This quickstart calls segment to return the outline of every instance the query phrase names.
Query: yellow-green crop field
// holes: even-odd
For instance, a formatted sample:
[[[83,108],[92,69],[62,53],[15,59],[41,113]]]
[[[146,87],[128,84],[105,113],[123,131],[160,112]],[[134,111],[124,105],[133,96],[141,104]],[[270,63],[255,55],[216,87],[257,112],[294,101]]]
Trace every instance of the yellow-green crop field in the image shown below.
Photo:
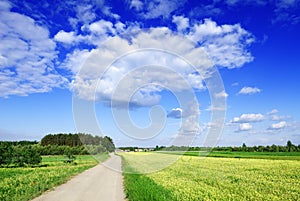
[[[43,192],[65,182],[73,176],[81,172],[98,164],[98,160],[102,161],[107,158],[108,158],[108,154],[101,154],[103,155],[98,155],[96,159],[92,156],[77,156],[75,160],[76,164],[67,164],[62,161],[66,158],[63,156],[48,156],[43,157],[42,163],[41,167],[34,167],[6,168],[0,168],[0,201],[26,201],[38,196]]]
[[[154,153],[121,153],[123,160],[125,191],[126,195],[130,201],[155,200],[176,200],[180,201],[195,200],[268,200],[300,200],[300,160],[280,160],[258,159],[230,158],[218,158],[208,157],[202,158],[194,156],[178,156],[176,163],[173,155]],[[166,165],[169,161],[174,161],[174,163],[161,170],[162,164]],[[145,174],[146,166],[152,166],[147,169],[153,173]],[[135,174],[140,171],[144,174]],[[171,158],[167,159],[168,155]]]

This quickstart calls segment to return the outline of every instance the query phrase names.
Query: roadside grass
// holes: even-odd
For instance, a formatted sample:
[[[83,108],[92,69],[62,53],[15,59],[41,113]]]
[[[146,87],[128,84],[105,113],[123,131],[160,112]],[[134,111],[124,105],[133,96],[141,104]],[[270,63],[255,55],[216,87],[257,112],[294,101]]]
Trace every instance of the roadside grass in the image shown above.
[[[122,160],[122,166],[124,179],[125,193],[126,198],[131,201],[169,201],[174,200],[173,195],[172,197],[172,192],[159,185],[156,183],[151,179],[145,175],[143,174],[138,173],[134,168],[130,166],[129,162],[126,160],[126,156],[119,154],[121,156]]]
[[[167,200],[178,201],[205,200],[236,200],[240,201],[249,200],[300,200],[300,160],[281,160],[238,158],[206,157],[183,156],[173,164],[159,171],[147,174],[138,174],[140,168],[137,160],[141,159],[143,155],[143,160],[151,159],[151,154],[154,154],[157,158],[157,153],[150,153],[146,155],[139,153],[122,153],[124,176],[125,192],[129,201],[142,200]],[[160,154],[167,155],[172,156],[169,154]]]
[[[65,156],[44,156],[41,163],[40,167],[4,168],[0,168],[0,201],[25,201],[30,200],[40,195],[44,192],[56,186],[66,182],[72,177],[96,165],[101,161],[103,161],[110,156],[106,153],[95,156],[88,155],[82,156],[76,156],[75,164],[69,164],[64,163]]]

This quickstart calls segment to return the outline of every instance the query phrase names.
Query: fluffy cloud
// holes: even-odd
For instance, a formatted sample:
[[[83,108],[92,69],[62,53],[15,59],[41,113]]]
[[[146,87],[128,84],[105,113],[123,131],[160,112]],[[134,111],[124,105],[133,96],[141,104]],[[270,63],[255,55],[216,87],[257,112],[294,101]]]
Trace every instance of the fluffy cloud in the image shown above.
[[[260,93],[261,91],[262,90],[256,87],[243,87],[239,92],[238,94],[249,95],[255,94],[256,93]]]
[[[131,39],[131,43],[126,39],[117,36],[109,40],[107,44],[103,44],[101,49],[93,51],[92,56],[88,58],[85,62],[78,62],[79,55],[84,55],[80,58],[84,59],[88,57],[88,51],[76,51],[72,54],[68,55],[65,65],[72,70],[74,74],[79,73],[80,65],[85,64],[80,71],[80,76],[75,78],[75,92],[86,95],[82,99],[88,99],[95,97],[99,100],[108,100],[112,98],[113,93],[115,93],[114,98],[125,103],[129,101],[128,97],[137,104],[145,105],[147,97],[150,101],[154,96],[156,101],[158,99],[157,93],[161,92],[164,88],[179,92],[184,90],[195,89],[201,90],[204,89],[202,77],[198,72],[205,74],[211,69],[212,65],[201,48],[196,48],[192,42],[185,40],[182,36],[174,35],[171,30],[164,28],[152,28],[151,30],[139,32]],[[100,78],[96,92],[96,96],[94,90],[87,90],[86,87],[95,87],[94,83],[97,83]],[[196,66],[195,68],[177,56],[180,55]],[[115,92],[116,88],[124,91],[117,96]],[[157,48],[160,50],[154,50],[144,49],[142,48]],[[175,52],[177,55],[162,51],[161,50]],[[87,94],[86,91],[93,91],[93,94]],[[133,89],[137,90],[134,95],[129,92],[133,92]],[[86,82],[81,89],[81,82]],[[120,56],[129,52],[131,53],[121,57]],[[127,96],[132,95],[132,97]]]
[[[175,108],[171,109],[171,110],[167,115],[167,117],[174,118],[176,118],[177,119],[182,117],[182,109],[180,108]]]
[[[190,33],[188,34],[190,39],[200,44],[205,50],[208,54],[213,60],[217,66],[220,66],[230,68],[235,68],[240,67],[244,64],[253,60],[253,58],[246,48],[249,45],[255,40],[252,35],[240,26],[240,24],[230,25],[225,24],[220,26],[213,21],[209,19],[205,19],[202,23],[198,23],[194,24],[192,28]]]
[[[238,131],[248,131],[252,129],[252,125],[248,123],[243,123],[239,125],[239,127]]]
[[[143,6],[143,2],[142,2],[138,0],[131,0],[130,5],[130,9],[132,9],[132,8],[136,10],[137,11],[138,11],[142,10]]]
[[[154,1],[146,1],[144,5],[145,12],[140,14],[142,15],[141,16],[147,19],[152,19],[157,18],[161,16],[165,18],[168,18],[173,11],[174,11],[185,3],[185,1],[183,0],[179,0],[175,1],[171,0],[156,0]]]
[[[172,22],[176,24],[177,25],[177,29],[178,31],[182,31],[188,27],[189,27],[189,19],[182,16],[173,16]]]
[[[31,18],[15,12],[10,12],[10,4],[3,2],[0,5],[0,39],[1,43],[0,50],[0,78],[1,82],[0,91],[1,96],[6,97],[12,95],[18,95],[25,96],[31,93],[49,92],[55,87],[64,87],[67,80],[58,74],[55,69],[53,63],[57,55],[55,50],[56,46],[54,42],[49,37],[49,31],[45,28],[39,25]]]
[[[90,31],[93,33],[95,33],[97,35],[104,35],[110,33],[114,33],[114,30],[113,25],[110,21],[100,20],[96,22],[94,22],[88,26]]]
[[[178,139],[179,141],[183,140],[184,141],[178,143],[183,143],[187,145],[190,144],[195,136],[195,135],[199,134],[200,130],[200,128],[198,120],[200,112],[199,110],[199,106],[196,100],[192,100],[188,102],[182,107],[184,108],[183,110],[182,117],[183,115],[182,123],[177,135],[181,136],[185,136],[186,137],[182,139],[180,136]],[[174,142],[175,144],[179,142]]]
[[[287,126],[287,122],[285,121],[281,121],[281,122],[273,124],[269,127],[269,129],[274,130],[279,130],[285,128]]]
[[[264,115],[263,115],[259,113],[257,114],[243,114],[239,117],[234,117],[232,121],[230,122],[235,123],[245,123],[256,122],[260,122],[264,120],[265,120],[265,119]]]
[[[66,32],[62,30],[58,32],[54,37],[54,38],[56,41],[68,44],[70,44],[76,41],[76,37],[74,32]]]

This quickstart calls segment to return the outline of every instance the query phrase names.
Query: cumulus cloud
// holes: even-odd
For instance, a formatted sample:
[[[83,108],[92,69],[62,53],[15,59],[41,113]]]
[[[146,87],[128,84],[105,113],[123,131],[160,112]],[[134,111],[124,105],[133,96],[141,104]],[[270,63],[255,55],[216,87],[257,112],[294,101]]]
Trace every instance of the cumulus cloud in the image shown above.
[[[243,87],[239,92],[238,94],[248,95],[257,94],[255,93],[260,93],[261,91],[262,90],[256,87]]]
[[[252,125],[248,123],[243,123],[239,125],[239,127],[238,131],[248,131],[252,129]]]
[[[174,108],[172,109],[171,110],[167,115],[167,117],[173,118],[177,119],[182,117],[182,109],[180,108]]]
[[[114,43],[109,47],[101,45],[101,58],[102,62],[101,66],[95,64],[93,68],[89,68],[83,71],[92,77],[109,65],[105,60],[112,62],[112,58],[116,58],[122,55],[119,53],[124,53],[141,48],[156,48],[170,51],[182,56],[193,63],[201,73],[201,75],[194,71],[188,70],[184,61],[177,58],[173,61],[164,62],[171,59],[166,59],[159,56],[140,54],[136,54],[135,58],[125,62],[127,66],[118,69],[124,73],[131,69],[129,66],[134,64],[136,66],[143,63],[151,62],[156,65],[172,65],[175,71],[181,73],[185,73],[184,78],[189,81],[193,88],[198,89],[204,89],[202,79],[209,76],[209,70],[215,61],[220,61],[224,59],[231,62],[222,64],[229,68],[238,67],[243,64],[236,60],[237,57],[229,54],[236,55],[238,50],[240,55],[245,55],[246,47],[250,43],[246,38],[251,39],[251,35],[238,25],[227,25],[219,26],[214,22],[208,19],[201,23],[195,23],[193,27],[198,27],[196,32],[194,28],[188,35],[191,38],[195,39],[201,46],[190,41],[184,39],[185,36],[180,36],[175,32],[166,27],[157,27],[142,31],[138,24],[128,26],[120,22],[113,23],[109,21],[101,20],[82,26],[81,31],[89,33],[89,35],[78,35],[73,38],[73,33],[68,33],[66,37],[60,37],[61,41],[69,42],[74,41],[80,41],[98,46],[105,40],[113,36],[109,43]],[[71,69],[75,76],[87,57],[87,50],[76,50],[72,53],[68,54],[62,66],[66,66]],[[210,51],[208,51],[209,47],[221,45],[221,43],[226,43],[230,48],[234,48],[233,53],[230,49],[226,50],[226,54],[215,54]],[[178,21],[180,29],[188,26],[188,19],[181,16],[174,16],[173,20]],[[127,38],[123,38],[119,36],[115,36],[121,30],[134,30],[134,34]],[[215,95],[220,98],[229,96],[225,91]],[[199,55],[199,50],[207,52],[209,57],[213,59],[213,62],[201,53]],[[107,72],[108,77],[113,76],[116,81],[116,76]],[[61,31],[55,36],[58,41],[60,33],[65,33]],[[244,37],[245,41],[238,39],[240,37]],[[78,57],[78,55],[86,55],[82,57]],[[160,60],[160,63],[152,62]],[[93,83],[90,79],[88,83]],[[87,93],[78,93],[82,95]],[[185,22],[180,24],[179,21]],[[89,59],[88,63],[92,64]]]
[[[80,98],[87,99],[94,97],[98,100],[110,100],[117,87],[124,92],[114,96],[119,102],[124,101],[124,103],[129,102],[128,95],[135,89],[137,90],[131,98],[138,105],[144,105],[147,99],[152,100],[159,100],[157,93],[161,92],[163,88],[170,89],[177,92],[190,89],[196,89],[201,90],[205,89],[202,78],[202,73],[204,74],[211,69],[212,64],[201,48],[196,48],[192,42],[184,39],[182,36],[175,35],[167,28],[152,28],[151,30],[139,32],[132,38],[130,44],[127,39],[117,36],[111,39],[107,44],[103,44],[101,49],[94,51],[91,57],[84,62],[77,62],[77,66],[85,64],[80,72],[80,77],[76,77],[74,81],[75,86],[74,88],[77,93],[85,96]],[[85,55],[82,59],[86,58],[87,51],[83,52],[77,51],[68,56],[66,65],[73,70],[74,74],[79,72],[80,67],[74,67],[73,61],[77,61],[79,55]],[[176,55],[160,51],[133,51],[142,48],[150,48],[148,47],[175,52],[194,64],[195,68]],[[100,77],[95,97],[95,90],[87,90],[86,87],[94,87]],[[131,54],[126,55],[115,61],[115,59],[127,52],[131,52]],[[87,94],[87,91],[92,91],[94,94]],[[138,86],[144,86],[137,89],[135,88]],[[81,86],[83,82],[87,83]],[[111,65],[112,61],[116,62]]]
[[[287,122],[285,121],[280,121],[282,122],[271,124],[271,127],[270,125],[269,129],[274,130],[279,130],[283,129],[287,126]]]
[[[182,113],[183,117],[180,129],[179,129],[177,135],[177,139],[172,143],[175,145],[189,145],[193,140],[195,136],[199,134],[201,130],[198,120],[200,112],[199,110],[199,106],[196,100],[191,100],[183,106],[184,108]]]
[[[58,32],[54,37],[54,38],[56,41],[68,44],[70,44],[76,41],[76,37],[74,32],[73,31],[71,32],[66,32],[62,30]]]
[[[252,55],[247,51],[246,47],[254,41],[254,37],[248,32],[240,26],[240,24],[230,25],[226,24],[224,25],[219,25],[215,22],[210,19],[206,19],[202,22],[196,23],[192,26],[189,35],[188,33],[190,39],[200,44],[205,49],[208,54],[213,60],[217,66],[227,67],[228,69],[240,67],[246,63],[251,62],[253,59]]]
[[[55,42],[49,38],[49,31],[45,28],[37,24],[34,19],[18,13],[10,11],[10,5],[4,2],[0,4],[1,9],[0,16],[0,39],[1,43],[0,52],[0,78],[1,82],[0,91],[0,96],[5,97],[12,95],[18,95],[25,96],[32,93],[38,93],[51,91],[54,87],[65,87],[67,80],[56,72],[53,62],[57,55]]]
[[[263,115],[259,113],[257,114],[243,114],[239,117],[234,117],[231,122],[234,123],[245,123],[256,122],[260,122],[264,120],[265,120],[265,119],[264,115]]]
[[[182,16],[173,16],[172,21],[172,22],[176,24],[177,28],[178,31],[182,31],[186,29],[188,26],[189,28],[189,19]]]

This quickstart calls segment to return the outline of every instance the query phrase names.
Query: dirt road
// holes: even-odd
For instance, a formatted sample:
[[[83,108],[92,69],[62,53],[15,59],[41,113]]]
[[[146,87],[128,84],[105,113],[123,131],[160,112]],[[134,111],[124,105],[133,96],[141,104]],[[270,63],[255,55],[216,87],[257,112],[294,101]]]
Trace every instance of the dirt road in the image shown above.
[[[110,158],[105,162],[94,167],[78,175],[70,180],[66,183],[60,186],[56,187],[53,191],[47,192],[39,197],[32,200],[33,201],[124,201],[125,199],[123,188],[121,168],[121,157],[112,154]]]

